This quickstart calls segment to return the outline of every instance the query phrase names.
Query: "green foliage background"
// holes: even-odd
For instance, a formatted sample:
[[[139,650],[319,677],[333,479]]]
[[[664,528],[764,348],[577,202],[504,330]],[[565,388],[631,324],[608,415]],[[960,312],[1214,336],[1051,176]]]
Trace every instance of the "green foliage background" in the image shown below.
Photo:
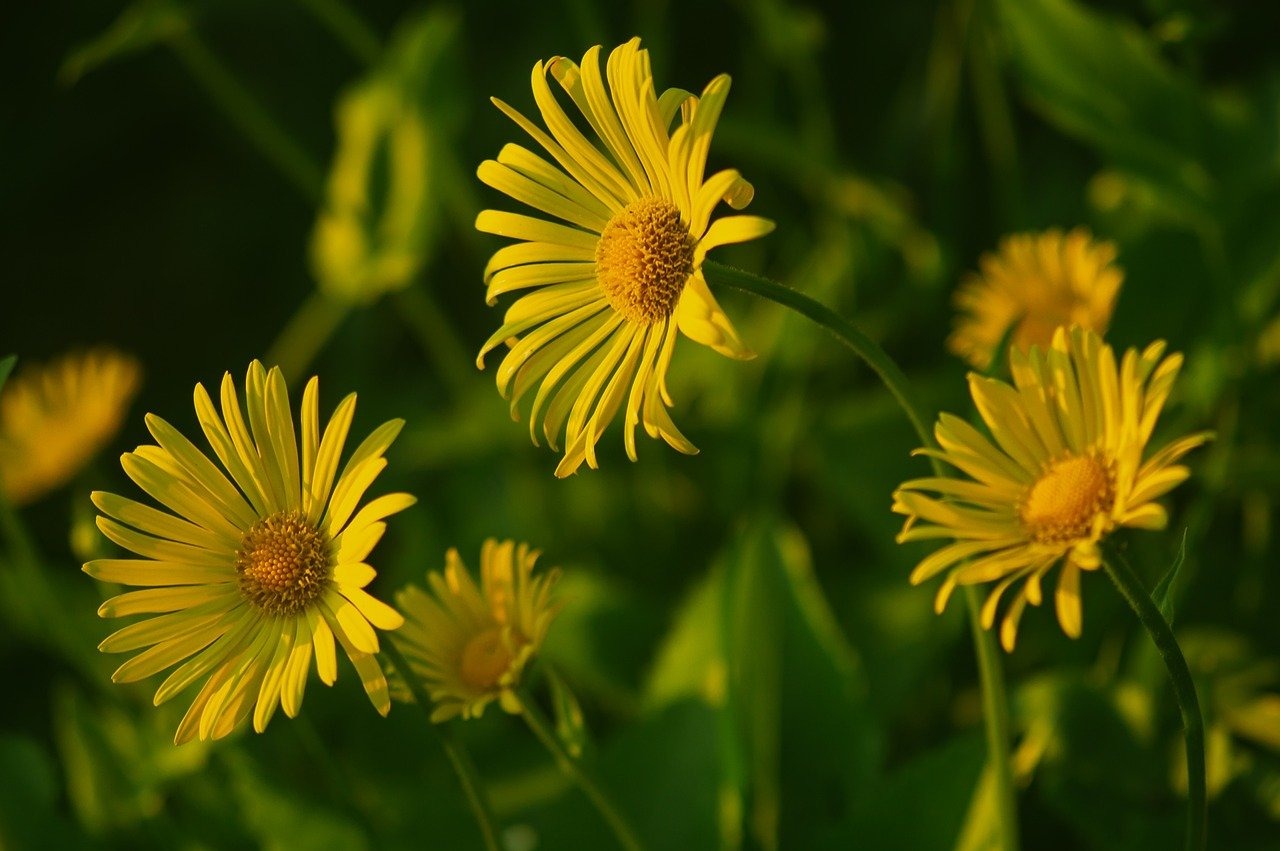
[[[1189,359],[1163,434],[1213,427],[1219,440],[1193,457],[1194,478],[1174,495],[1168,532],[1132,536],[1130,555],[1151,587],[1187,544],[1172,596],[1178,633],[1196,673],[1209,729],[1211,848],[1280,849],[1280,592],[1272,521],[1280,480],[1275,316],[1280,310],[1280,14],[1267,3],[1212,4],[1206,0],[964,0],[884,4],[488,2],[425,10],[385,0],[360,5],[369,33],[326,0],[271,3],[53,2],[9,4],[0,38],[3,241],[0,350],[38,361],[75,345],[109,342],[142,358],[147,380],[116,451],[145,441],[144,410],[191,430],[190,391],[273,351],[322,376],[323,406],[358,390],[357,431],[397,415],[408,421],[381,486],[419,495],[375,553],[380,596],[440,565],[451,545],[473,564],[485,536],[527,539],[566,569],[563,612],[544,655],[580,701],[584,727],[570,730],[652,848],[980,849],[992,846],[976,675],[960,605],[935,618],[929,592],[904,580],[921,551],[895,545],[889,492],[922,471],[906,421],[873,376],[804,320],[730,292],[720,298],[759,358],[742,365],[685,344],[674,365],[675,419],[703,453],[687,459],[649,441],[631,465],[614,430],[602,441],[603,470],[554,481],[555,455],[532,446],[472,357],[500,317],[482,302],[481,268],[498,243],[471,228],[482,206],[510,206],[472,177],[474,166],[520,135],[486,98],[532,109],[527,76],[535,60],[643,36],[660,85],[697,89],[722,70],[735,82],[711,159],[740,168],[758,190],[751,211],[779,223],[773,236],[719,257],[789,283],[852,317],[898,359],[931,407],[967,412],[962,366],[943,351],[952,286],[1006,232],[1083,225],[1118,243],[1126,280],[1109,340],[1123,347],[1162,337]],[[129,488],[108,452],[72,486],[22,512],[40,551],[39,577],[15,569],[11,529],[0,568],[0,843],[7,848],[479,848],[457,783],[417,710],[398,704],[386,721],[372,713],[349,667],[333,689],[310,688],[302,718],[210,746],[171,746],[182,701],[153,710],[149,685],[111,686],[112,663],[93,649],[111,627],[93,616],[102,591],[78,571],[94,487]],[[1027,849],[1167,849],[1178,845],[1184,809],[1179,723],[1158,657],[1105,579],[1085,579],[1085,636],[1070,642],[1045,610],[1029,613],[1006,667],[1014,698],[1022,834]],[[335,142],[334,104],[365,75],[392,73],[380,46],[399,32],[429,125],[428,216],[411,239],[423,262],[409,289],[348,310],[317,306],[308,248]],[[495,709],[463,728],[514,850],[611,847],[601,822],[518,722]],[[271,347],[302,304],[337,326],[313,359],[295,342]]]

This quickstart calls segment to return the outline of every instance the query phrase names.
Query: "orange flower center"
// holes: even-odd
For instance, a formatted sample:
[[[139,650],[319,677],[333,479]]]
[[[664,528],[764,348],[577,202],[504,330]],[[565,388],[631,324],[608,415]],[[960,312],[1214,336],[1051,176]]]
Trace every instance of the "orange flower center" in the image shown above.
[[[1090,531],[1095,517],[1112,509],[1114,498],[1113,475],[1108,465],[1093,454],[1067,458],[1051,463],[1029,489],[1020,508],[1020,519],[1031,538],[1040,543],[1061,543],[1086,537]]]
[[[673,313],[684,287],[694,270],[693,257],[696,244],[675,205],[665,199],[649,198],[634,202],[615,215],[602,231],[596,250],[596,267],[597,279],[611,306],[629,321],[648,324],[664,319]]]
[[[246,532],[236,557],[236,566],[241,591],[251,604],[272,615],[294,615],[304,610],[318,598],[328,585],[330,563],[327,537],[303,518],[299,511],[276,513],[259,521]]]
[[[513,660],[513,655],[502,635],[502,627],[495,626],[481,632],[470,639],[463,650],[460,662],[460,674],[463,681],[469,686],[478,690],[492,690],[508,670]]]

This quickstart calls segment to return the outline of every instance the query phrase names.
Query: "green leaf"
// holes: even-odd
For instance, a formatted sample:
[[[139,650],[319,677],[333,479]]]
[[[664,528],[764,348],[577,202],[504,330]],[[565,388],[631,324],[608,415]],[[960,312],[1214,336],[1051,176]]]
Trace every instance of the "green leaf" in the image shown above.
[[[87,73],[118,59],[139,52],[185,31],[189,26],[185,13],[175,4],[161,0],[148,0],[126,8],[120,15],[102,34],[71,51],[62,63],[58,73],[59,80],[66,85],[72,85]]]
[[[1133,25],[1090,10],[1071,0],[997,0],[999,22],[1018,77],[1029,100],[1048,120],[1067,133],[1092,144],[1123,169],[1165,189],[1169,199],[1203,216],[1209,213],[1216,184],[1204,165],[1205,127],[1216,118],[1206,99],[1188,82],[1165,64],[1151,38]]]
[[[1188,529],[1184,529],[1179,549],[1169,569],[1152,592],[1153,598],[1159,608],[1162,615],[1171,626],[1174,621],[1175,593],[1175,585],[1177,577],[1186,557],[1186,543]]]

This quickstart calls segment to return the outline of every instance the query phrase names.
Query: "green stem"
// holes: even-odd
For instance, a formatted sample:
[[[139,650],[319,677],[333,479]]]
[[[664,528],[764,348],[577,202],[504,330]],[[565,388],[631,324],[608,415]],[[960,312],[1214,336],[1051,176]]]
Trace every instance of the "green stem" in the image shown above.
[[[1205,847],[1207,836],[1207,811],[1204,733],[1203,722],[1193,678],[1171,628],[1133,570],[1117,552],[1103,562],[1104,569],[1140,621],[1164,660],[1183,721],[1188,782],[1188,810],[1185,848],[1189,851],[1199,851]]]
[[[296,0],[309,12],[334,36],[353,57],[367,65],[375,65],[381,54],[381,40],[375,31],[362,19],[358,13],[340,0]]]
[[[549,722],[526,694],[521,693],[516,696],[520,706],[520,711],[531,730],[549,752],[565,775],[575,782],[587,796],[610,827],[621,846],[629,851],[639,851],[643,847],[633,830],[599,785],[586,771],[583,767],[566,752],[553,731]]]
[[[499,851],[496,824],[484,789],[475,766],[467,750],[452,728],[439,726],[430,719],[432,702],[400,650],[391,639],[383,639],[381,652],[390,660],[411,693],[415,701],[427,715],[429,728],[437,735],[458,779],[478,825],[486,848],[490,851]]]
[[[320,290],[313,290],[306,298],[270,347],[266,355],[268,366],[279,366],[287,379],[297,380],[310,365],[349,312],[348,304],[328,296]]]
[[[924,445],[935,445],[920,406],[915,400],[906,376],[886,352],[856,326],[824,305],[787,286],[744,271],[707,261],[701,269],[709,284],[725,286],[754,294],[794,310],[829,331],[874,371],[897,401]],[[1019,846],[1017,812],[1010,756],[1011,735],[1007,696],[998,652],[992,634],[981,627],[978,615],[980,607],[977,590],[970,585],[960,589],[966,600],[982,689],[989,762],[994,767],[999,805],[999,836],[1001,851],[1017,851]],[[930,459],[936,476],[947,475],[937,459]]]
[[[228,117],[291,182],[314,204],[322,198],[323,173],[320,167],[304,149],[295,142],[193,31],[185,30],[169,38],[169,45],[191,74]]]

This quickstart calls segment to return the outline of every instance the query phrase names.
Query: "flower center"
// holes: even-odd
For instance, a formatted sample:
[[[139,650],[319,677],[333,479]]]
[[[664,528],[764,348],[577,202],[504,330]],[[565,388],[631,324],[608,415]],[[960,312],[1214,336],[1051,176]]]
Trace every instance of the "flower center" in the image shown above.
[[[236,560],[240,589],[247,599],[259,609],[274,615],[293,615],[302,611],[318,598],[327,586],[329,579],[329,558],[327,537],[303,518],[300,512],[290,511],[271,515],[254,524],[244,536]]]
[[[675,205],[663,199],[647,198],[630,204],[611,219],[602,231],[596,250],[596,267],[597,279],[611,306],[628,320],[643,324],[659,321],[671,315],[692,272],[695,242]]]
[[[1060,543],[1086,537],[1090,532],[1094,517],[1111,509],[1114,498],[1113,477],[1108,465],[1093,455],[1064,458],[1049,465],[1028,491],[1020,509],[1022,523],[1032,538],[1039,543]]]
[[[460,672],[462,680],[470,687],[480,690],[493,689],[507,671],[513,660],[513,655],[503,638],[502,627],[494,626],[471,638],[463,650],[460,663]]]

